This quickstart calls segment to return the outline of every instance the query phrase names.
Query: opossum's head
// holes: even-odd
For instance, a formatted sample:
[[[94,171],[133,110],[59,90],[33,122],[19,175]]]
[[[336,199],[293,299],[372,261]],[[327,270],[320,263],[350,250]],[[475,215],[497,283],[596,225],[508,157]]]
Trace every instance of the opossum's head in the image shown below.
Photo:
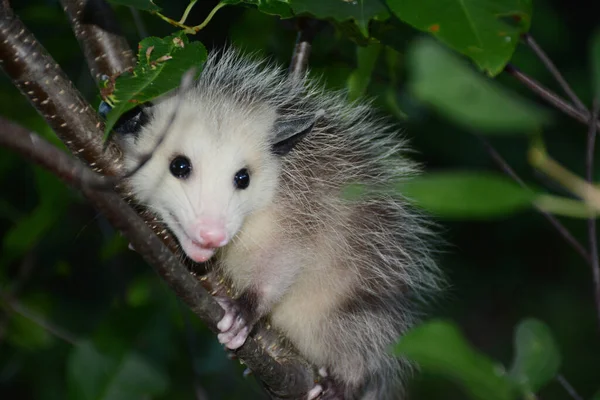
[[[152,153],[150,161],[129,179],[129,183],[135,198],[158,215],[176,236],[188,257],[197,262],[207,261],[219,248],[228,244],[242,227],[246,216],[271,205],[275,196],[280,172],[281,157],[286,155],[302,137],[312,129],[315,118],[297,118],[293,120],[282,121],[273,109],[259,104],[251,107],[222,101],[216,106],[214,102],[190,98],[177,102],[174,96],[149,107],[139,107],[121,119],[115,130],[119,133],[125,156],[126,169],[130,170],[139,164],[141,155]],[[165,138],[157,148],[156,144],[160,137]]]

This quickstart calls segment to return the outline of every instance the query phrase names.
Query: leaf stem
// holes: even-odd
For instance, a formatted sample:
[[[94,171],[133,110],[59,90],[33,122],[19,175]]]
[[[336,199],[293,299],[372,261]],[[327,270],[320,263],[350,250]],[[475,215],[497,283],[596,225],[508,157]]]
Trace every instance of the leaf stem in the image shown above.
[[[196,4],[197,0],[190,0],[190,2],[186,8],[184,12],[184,13],[179,21],[180,24],[184,24],[191,10],[195,4]]]
[[[180,21],[176,21],[158,12],[153,13],[168,23],[172,25],[182,29],[187,34],[193,35],[195,34],[207,26],[210,21],[214,16],[218,10],[227,5],[227,3],[220,2],[214,7],[204,21],[200,25],[192,26],[185,25],[182,21],[186,19],[192,6],[195,4],[196,0],[192,0],[186,9],[182,18]]]
[[[600,189],[591,184],[570,171],[549,156],[541,146],[534,144],[529,152],[529,158],[530,162],[533,166],[582,199],[596,210],[600,210]]]

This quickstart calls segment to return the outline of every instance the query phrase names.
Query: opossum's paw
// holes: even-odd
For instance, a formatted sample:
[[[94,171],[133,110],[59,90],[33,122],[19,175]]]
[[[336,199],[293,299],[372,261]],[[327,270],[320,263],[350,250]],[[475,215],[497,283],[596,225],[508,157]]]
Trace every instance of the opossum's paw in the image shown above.
[[[218,334],[218,339],[220,343],[225,345],[229,349],[234,350],[242,346],[245,342],[251,330],[251,327],[245,314],[239,306],[235,302],[228,298],[222,297],[215,297],[216,300],[226,312],[217,325],[217,327],[221,333]]]
[[[307,400],[314,400],[318,398],[323,392],[323,388],[320,384],[316,384],[307,394]]]

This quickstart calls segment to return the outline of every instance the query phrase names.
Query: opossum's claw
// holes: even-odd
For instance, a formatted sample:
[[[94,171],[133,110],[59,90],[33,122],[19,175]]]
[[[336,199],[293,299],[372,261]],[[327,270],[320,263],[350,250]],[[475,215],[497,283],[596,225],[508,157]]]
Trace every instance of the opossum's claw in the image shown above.
[[[245,342],[251,330],[247,320],[238,306],[234,302],[227,298],[220,297],[216,297],[217,301],[225,311],[224,315],[217,325],[217,327],[221,333],[218,334],[218,339],[220,343],[225,345],[229,349],[234,350],[242,346]]]

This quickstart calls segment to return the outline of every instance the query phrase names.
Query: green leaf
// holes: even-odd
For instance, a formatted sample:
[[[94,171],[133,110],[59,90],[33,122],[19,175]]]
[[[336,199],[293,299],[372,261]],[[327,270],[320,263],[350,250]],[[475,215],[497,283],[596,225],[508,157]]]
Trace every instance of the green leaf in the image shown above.
[[[454,323],[440,320],[434,320],[416,327],[403,336],[395,347],[395,354],[404,356],[418,363],[422,369],[442,375],[453,380],[462,386],[473,399],[492,400],[514,400],[512,384],[506,377],[501,366],[494,363],[489,358],[475,350],[470,346]]]
[[[550,330],[543,322],[535,319],[527,319],[520,322],[516,330],[514,341],[515,341],[515,356],[512,367],[509,372],[509,377],[523,389],[525,393],[535,393],[551,380],[558,372],[561,360],[560,353]]]
[[[482,76],[469,68],[467,64],[429,38],[420,38],[414,42],[409,51],[409,90],[421,101],[430,105],[447,118],[467,128],[480,130],[481,133],[494,134],[513,132],[530,132],[550,120],[549,114],[531,103],[506,90],[495,82]]]
[[[135,9],[153,12],[161,11],[161,8],[154,4],[153,0],[108,0],[108,2],[113,4],[133,7]]]
[[[519,41],[520,35],[528,31],[531,20],[532,7],[531,0],[386,0],[391,10],[402,20],[420,30],[430,33],[455,50],[470,57],[481,69],[494,76],[501,72],[511,57]]]
[[[151,37],[145,39],[139,44],[138,63],[133,72],[125,72],[116,79],[113,87],[110,80],[104,82],[103,99],[114,108],[108,113],[105,130],[105,138],[110,133],[116,122],[122,114],[138,105],[153,99],[179,86],[182,75],[191,68],[196,68],[198,75],[207,57],[207,52],[204,46],[198,41],[190,43],[183,30],[165,38]]]
[[[487,219],[500,217],[531,208],[536,195],[534,192],[522,188],[507,177],[497,173],[454,170],[424,174],[398,185],[397,189],[406,196],[415,200],[416,204],[432,213],[446,218]]]
[[[593,35],[592,40],[591,53],[593,80],[594,93],[597,98],[600,98],[600,29],[597,29]]]
[[[348,97],[350,101],[353,101],[364,95],[369,84],[371,76],[382,47],[380,44],[374,44],[367,46],[357,46],[357,67],[349,77],[347,87],[348,85]]]
[[[120,358],[113,355],[102,354],[90,341],[82,341],[72,349],[67,362],[67,380],[70,399],[92,400],[109,399],[114,400],[139,398],[162,395],[167,387],[167,377],[159,371],[137,353],[132,351],[125,353]]]
[[[338,22],[342,22],[350,20],[354,22],[364,37],[369,37],[368,25],[371,19],[384,19],[389,17],[386,7],[378,0],[354,0],[350,1],[336,0],[294,0],[290,3],[295,14],[309,14],[320,19],[330,19]]]
[[[290,0],[222,0],[221,3],[226,4],[238,4],[242,3],[256,6],[258,10],[266,14],[273,15],[277,15],[284,19],[293,17],[292,11],[290,7]]]

